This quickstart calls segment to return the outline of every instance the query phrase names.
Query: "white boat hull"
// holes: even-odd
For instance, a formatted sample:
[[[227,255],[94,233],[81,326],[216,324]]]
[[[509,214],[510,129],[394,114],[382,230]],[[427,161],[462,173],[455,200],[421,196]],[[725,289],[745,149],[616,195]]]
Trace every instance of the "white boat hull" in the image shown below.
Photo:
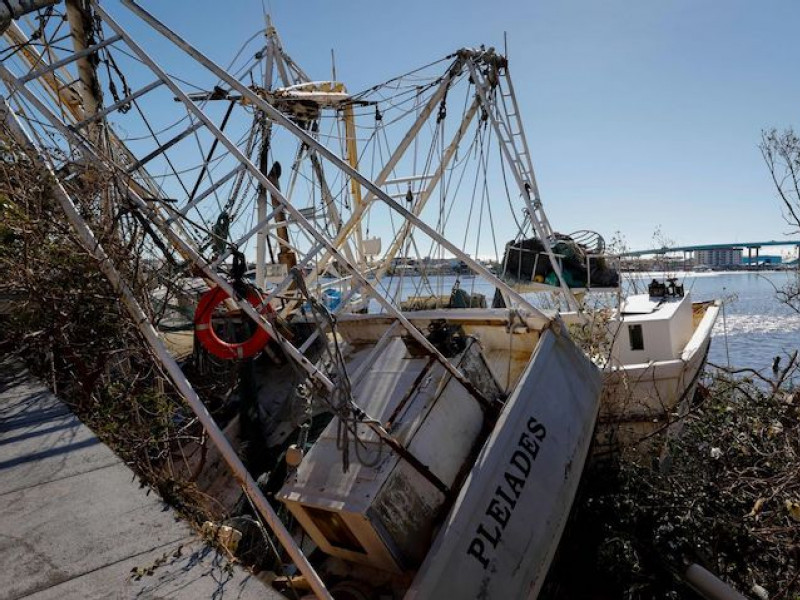
[[[600,456],[622,448],[631,447],[645,451],[654,444],[660,445],[658,433],[676,429],[675,425],[685,413],[692,398],[698,380],[704,368],[711,339],[711,333],[719,311],[719,304],[713,304],[707,307],[692,336],[678,359],[628,365],[607,369],[603,375],[604,384],[595,442],[594,455]]]
[[[478,598],[485,599],[535,598],[539,593],[571,508],[591,441],[597,412],[601,381],[598,371],[571,341],[546,330],[512,396],[507,401],[496,427],[485,444],[407,595],[405,600]]]

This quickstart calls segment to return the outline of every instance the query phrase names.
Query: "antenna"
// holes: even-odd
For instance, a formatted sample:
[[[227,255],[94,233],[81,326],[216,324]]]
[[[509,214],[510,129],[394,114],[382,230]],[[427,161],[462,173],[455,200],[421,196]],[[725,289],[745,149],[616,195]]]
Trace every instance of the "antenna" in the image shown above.
[[[337,81],[336,73],[334,48],[331,48],[331,57],[332,77],[332,81]]]
[[[263,13],[268,26],[272,26],[271,17],[273,10],[271,0],[267,0],[265,5],[265,0],[261,0],[262,8]]]
[[[504,43],[504,55],[507,60],[508,58],[508,52],[507,35],[507,31],[503,31]]]

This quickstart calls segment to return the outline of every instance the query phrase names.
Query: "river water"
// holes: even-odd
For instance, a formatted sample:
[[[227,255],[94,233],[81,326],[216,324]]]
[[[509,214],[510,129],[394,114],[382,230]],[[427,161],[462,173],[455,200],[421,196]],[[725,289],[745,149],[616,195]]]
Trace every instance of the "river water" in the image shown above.
[[[727,365],[729,354],[731,367],[770,368],[775,356],[800,349],[800,315],[776,299],[776,289],[796,280],[798,273],[791,271],[676,273],[695,302],[718,298],[725,299],[724,312],[716,322],[708,361],[718,365]]]
[[[776,299],[776,289],[796,279],[797,273],[793,271],[761,271],[757,272],[744,272],[672,273],[691,295],[693,301],[724,299],[724,309],[717,321],[709,354],[709,361],[720,366],[747,367],[758,369],[769,369],[775,356],[788,353],[800,348],[800,315]],[[455,276],[435,276],[430,278],[430,286],[423,284],[419,276],[406,275],[401,282],[398,277],[383,279],[383,291],[402,289],[401,297],[416,294],[449,294],[456,280]],[[664,280],[664,273],[626,273],[624,289],[631,291],[634,287],[642,292],[653,277]],[[465,291],[484,293],[490,306],[494,289],[487,281],[477,278],[461,278],[460,285]],[[376,304],[371,310],[379,309]]]

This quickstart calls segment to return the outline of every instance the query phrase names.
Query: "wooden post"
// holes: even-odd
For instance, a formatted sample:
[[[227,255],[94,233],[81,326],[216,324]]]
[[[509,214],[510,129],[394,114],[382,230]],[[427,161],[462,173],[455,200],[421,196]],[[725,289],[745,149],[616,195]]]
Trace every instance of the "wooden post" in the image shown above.
[[[278,253],[278,263],[286,265],[288,271],[292,269],[297,263],[297,259],[295,253],[291,250],[286,218],[281,200],[273,191],[270,195],[273,208],[277,211],[275,218],[277,225],[277,235],[280,241],[280,247]],[[276,160],[273,164],[267,175],[268,180],[271,182],[275,190],[280,190],[279,180],[281,173],[281,165]]]

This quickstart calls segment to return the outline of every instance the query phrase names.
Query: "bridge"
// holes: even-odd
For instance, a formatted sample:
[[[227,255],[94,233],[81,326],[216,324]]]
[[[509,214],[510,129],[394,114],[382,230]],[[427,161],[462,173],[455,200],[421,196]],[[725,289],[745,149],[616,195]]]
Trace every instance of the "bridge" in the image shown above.
[[[691,252],[703,250],[746,249],[749,255],[752,250],[755,250],[756,259],[758,257],[759,249],[763,247],[780,246],[795,246],[800,248],[800,240],[769,240],[771,241],[753,242],[737,242],[725,244],[704,244],[687,246],[663,247],[659,248],[624,252],[618,255],[622,257],[631,257],[660,254],[667,254],[677,252]]]

